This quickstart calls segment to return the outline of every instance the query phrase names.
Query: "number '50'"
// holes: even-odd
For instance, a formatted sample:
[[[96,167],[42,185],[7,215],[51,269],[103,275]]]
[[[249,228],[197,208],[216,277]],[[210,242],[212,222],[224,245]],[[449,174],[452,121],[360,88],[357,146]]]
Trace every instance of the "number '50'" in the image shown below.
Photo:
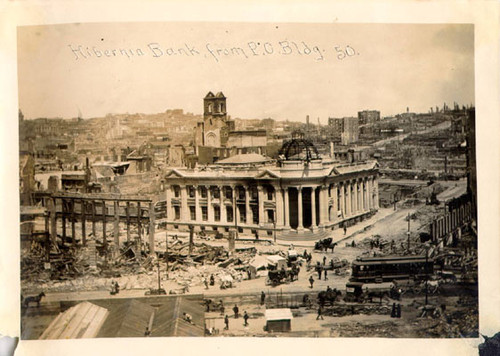
[[[343,60],[344,58],[353,56],[357,54],[356,50],[348,45],[344,48],[343,48],[340,46],[335,46],[334,48],[337,53],[337,59],[339,60]]]

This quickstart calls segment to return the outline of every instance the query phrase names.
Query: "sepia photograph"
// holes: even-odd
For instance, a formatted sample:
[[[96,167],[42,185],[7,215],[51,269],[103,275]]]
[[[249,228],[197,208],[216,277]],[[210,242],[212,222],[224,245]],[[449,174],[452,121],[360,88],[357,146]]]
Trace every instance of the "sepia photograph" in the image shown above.
[[[401,24],[209,22],[110,22],[19,26],[17,31],[20,233],[20,314],[22,340],[179,337],[378,338],[479,338],[477,174],[476,166],[475,55],[474,24]]]

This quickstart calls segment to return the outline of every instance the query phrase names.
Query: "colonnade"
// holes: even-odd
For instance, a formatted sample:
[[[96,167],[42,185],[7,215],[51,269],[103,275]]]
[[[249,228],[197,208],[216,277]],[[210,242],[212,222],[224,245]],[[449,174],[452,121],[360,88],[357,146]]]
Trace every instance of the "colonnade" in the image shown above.
[[[280,185],[271,183],[247,182],[212,185],[206,184],[175,183],[166,187],[167,218],[169,222],[204,224],[227,226],[233,225],[251,227],[276,227],[282,229],[300,229],[308,228],[313,230],[317,228],[330,226],[377,209],[379,200],[378,185],[376,177],[371,175],[327,183],[311,184],[294,184]]]

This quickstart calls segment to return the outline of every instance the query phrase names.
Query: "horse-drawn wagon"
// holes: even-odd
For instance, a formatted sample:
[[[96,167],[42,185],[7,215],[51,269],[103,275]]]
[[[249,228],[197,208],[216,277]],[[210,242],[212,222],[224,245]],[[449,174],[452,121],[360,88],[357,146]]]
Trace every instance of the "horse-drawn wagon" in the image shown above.
[[[351,302],[372,302],[374,298],[379,298],[380,302],[384,298],[399,299],[400,293],[397,287],[393,282],[371,283],[354,282],[350,282],[346,284],[346,295],[345,300]]]
[[[298,279],[298,276],[300,269],[297,265],[294,264],[290,267],[288,267],[286,259],[280,256],[268,256],[268,275],[266,279],[266,285],[272,285],[274,286],[283,283],[293,282],[293,281]]]

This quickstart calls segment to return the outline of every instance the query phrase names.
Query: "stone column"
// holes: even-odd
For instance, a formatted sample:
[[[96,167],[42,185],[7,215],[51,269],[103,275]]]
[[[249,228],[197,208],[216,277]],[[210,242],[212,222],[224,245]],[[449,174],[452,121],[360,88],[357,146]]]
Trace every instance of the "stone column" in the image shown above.
[[[303,228],[303,212],[302,191],[302,187],[298,187],[298,225],[297,229],[300,230],[298,229],[302,230]]]
[[[356,194],[357,190],[356,189],[356,185],[355,181],[351,181],[350,184],[350,195],[351,193],[350,200],[350,204],[351,202],[350,209],[351,215],[355,215],[356,213]]]
[[[257,188],[258,190],[258,207],[259,217],[258,222],[259,220],[259,225],[263,225],[261,224],[265,223],[264,212],[264,200],[263,187],[259,185]]]
[[[359,183],[357,179],[355,180],[354,181],[353,187],[354,193],[354,208],[353,210],[355,215],[359,213]]]
[[[232,192],[233,212],[233,222],[236,222],[238,225],[240,222],[240,213],[238,208],[237,199],[238,197],[236,193],[237,193],[236,185],[231,185]]]
[[[194,186],[195,196],[195,222],[199,222],[202,221],[201,214],[201,208],[199,200],[199,196],[200,196],[199,190],[200,186]]]
[[[375,192],[376,192],[375,197],[375,209],[379,209],[379,195],[378,184],[378,180],[374,178],[373,177],[373,181]]]
[[[345,181],[344,184],[344,217],[346,217],[350,215],[350,185],[348,181]]]
[[[336,183],[332,185],[332,188],[331,193],[333,200],[332,215],[332,219],[331,221],[333,222],[338,220],[338,199],[339,201],[338,192],[338,186]]]
[[[354,191],[353,186],[354,184],[352,180],[350,180],[349,183],[349,214],[350,216],[354,215],[354,209],[355,207],[354,202],[355,204],[353,197],[354,199]]]
[[[328,194],[329,186],[321,186],[320,189],[320,203],[319,201],[320,209],[320,225],[325,225],[328,223],[329,219],[328,212],[329,214],[329,199]]]
[[[340,195],[339,198],[340,206],[341,216],[343,216],[345,215],[344,204],[344,185],[341,183],[339,183],[338,187]]]
[[[288,187],[285,187],[284,190],[284,225],[286,228],[290,228],[290,214],[289,195],[289,191]]]
[[[186,222],[190,221],[189,220],[189,211],[187,201],[187,186],[185,185],[181,187],[180,186],[181,192],[181,211],[180,218],[181,216],[181,221]]]
[[[360,194],[359,198],[359,202],[360,206],[359,210],[364,213],[366,211],[365,204],[365,179],[363,178],[361,178],[359,182],[359,194]]]
[[[275,205],[276,209],[274,218],[277,226],[281,226],[284,225],[283,215],[283,194],[281,188],[280,188],[276,186],[274,187],[275,191]]]
[[[250,225],[251,223],[252,225],[252,213],[250,207],[250,191],[249,187],[246,187],[245,190],[245,202],[246,220],[246,224]]]
[[[369,211],[367,191],[367,181],[365,177],[363,180],[363,207],[365,212]]]
[[[311,212],[312,220],[311,229],[313,230],[317,227],[316,216],[316,196],[315,191],[316,193],[316,187],[312,187],[311,192]]]
[[[368,179],[368,191],[369,203],[370,209],[374,209],[373,191],[373,186],[371,177],[369,178]]]
[[[219,186],[220,196],[220,222],[223,223],[227,223],[226,210],[226,208],[224,202],[225,196],[223,186]]]
[[[211,186],[208,186],[207,189],[207,213],[208,223],[213,223],[214,221],[214,213],[212,205],[212,193]]]

